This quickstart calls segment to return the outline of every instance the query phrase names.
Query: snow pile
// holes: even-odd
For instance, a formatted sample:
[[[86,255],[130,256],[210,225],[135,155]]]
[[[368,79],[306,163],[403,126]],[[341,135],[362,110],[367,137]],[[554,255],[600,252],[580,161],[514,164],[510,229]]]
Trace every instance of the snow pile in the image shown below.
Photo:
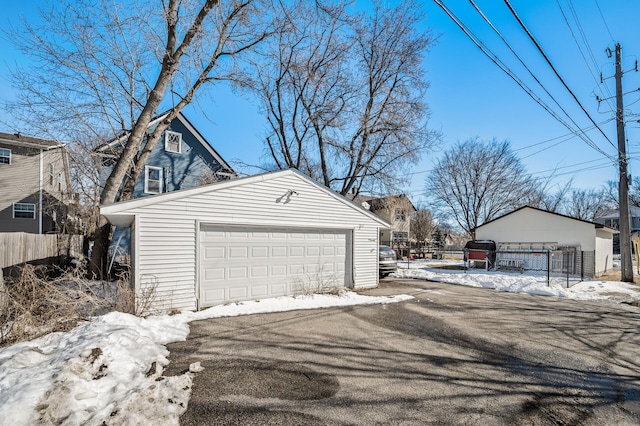
[[[162,377],[163,367],[167,365],[169,353],[164,344],[185,340],[189,332],[188,323],[193,320],[260,313],[339,306],[397,302],[413,298],[405,295],[390,297],[370,297],[347,292],[339,296],[315,295],[296,297],[285,297],[218,306],[197,313],[187,312],[178,315],[141,318],[118,312],[112,312],[85,323],[66,333],[53,333],[35,340],[14,345],[0,350],[0,423],[22,425],[37,423],[79,425],[136,425],[140,424],[177,425],[181,414],[186,410],[194,372],[203,370],[200,365],[192,365],[189,372],[177,377]]]
[[[159,380],[163,365],[168,364],[168,351],[163,345],[172,341],[185,340],[189,331],[187,323],[173,322],[169,316],[145,319],[122,313],[112,312],[85,323],[66,333],[53,333],[33,341],[17,344],[0,351],[0,418],[9,419],[16,424],[32,424],[38,422],[48,424],[101,424],[104,420],[111,424],[145,424],[150,410],[161,423],[169,423],[186,409],[192,377],[187,375]]]
[[[406,270],[407,262],[398,262],[399,270],[393,275],[402,278],[414,278],[446,283],[495,289],[501,291],[561,297],[579,300],[594,300],[635,301],[640,300],[640,287],[629,283],[606,281],[584,281],[566,288],[566,280],[561,278],[552,278],[550,283],[547,283],[547,274],[535,272],[516,273],[512,272],[488,271],[477,269],[464,270],[442,269],[426,267],[424,262],[411,263]]]

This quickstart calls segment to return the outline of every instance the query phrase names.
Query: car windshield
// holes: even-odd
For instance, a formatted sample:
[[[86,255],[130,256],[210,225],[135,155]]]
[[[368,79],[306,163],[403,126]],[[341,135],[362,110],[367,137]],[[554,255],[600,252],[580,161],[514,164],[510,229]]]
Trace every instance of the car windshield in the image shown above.
[[[379,253],[384,256],[391,257],[395,256],[395,252],[390,247],[382,246],[379,249]]]

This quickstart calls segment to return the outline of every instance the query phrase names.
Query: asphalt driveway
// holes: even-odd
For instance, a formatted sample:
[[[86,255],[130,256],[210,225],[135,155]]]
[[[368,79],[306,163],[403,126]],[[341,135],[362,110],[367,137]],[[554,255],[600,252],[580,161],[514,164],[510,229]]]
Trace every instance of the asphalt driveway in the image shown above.
[[[496,291],[415,280],[387,279],[376,289],[365,292],[372,295],[405,293],[417,297],[411,301],[387,305],[376,305],[222,318],[191,323],[191,333],[187,341],[170,345],[169,375],[185,370],[191,362],[200,361],[205,369],[195,376],[191,401],[180,423],[186,425],[363,425],[382,424],[405,425],[443,424],[534,425],[609,425],[640,424],[640,309],[620,305],[566,300],[547,297],[502,293]]]

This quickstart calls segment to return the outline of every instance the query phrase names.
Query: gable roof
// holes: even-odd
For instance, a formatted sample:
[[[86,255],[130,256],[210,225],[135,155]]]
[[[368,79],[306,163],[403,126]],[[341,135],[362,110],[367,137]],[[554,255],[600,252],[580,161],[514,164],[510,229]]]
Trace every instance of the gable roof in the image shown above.
[[[474,229],[477,229],[499,220],[507,216],[511,215],[520,211],[524,209],[529,209],[548,214],[589,224],[594,225],[595,228],[613,232],[617,233],[618,231],[598,223],[576,218],[558,213],[534,207],[525,205],[517,209],[484,223]]]
[[[396,195],[391,195],[383,197],[377,198],[372,198],[369,202],[373,210],[382,209],[388,208],[390,205],[394,205],[393,202],[404,201],[408,202],[413,211],[417,211],[416,207],[413,204],[406,194],[398,194]]]
[[[194,135],[196,139],[213,157],[223,168],[232,173],[236,174],[232,167],[228,164],[212,146],[184,115],[182,112],[178,112],[176,118]],[[123,143],[128,137],[130,132],[128,130],[119,136],[92,150],[97,153],[108,153],[109,150],[114,150],[114,148]],[[168,115],[171,111],[167,111],[157,116],[150,121],[148,128],[152,128],[156,125]]]
[[[0,142],[8,144],[46,150],[51,149],[57,148],[66,146],[64,144],[59,142],[48,140],[41,139],[23,135],[19,133],[12,134],[0,132]]]
[[[134,199],[107,205],[100,206],[100,214],[108,218],[111,223],[118,226],[127,226],[133,221],[133,216],[129,210],[153,205],[160,202],[171,201],[215,191],[266,181],[288,175],[293,175],[324,192],[339,202],[357,211],[378,223],[383,227],[390,228],[390,224],[366,209],[314,180],[295,169],[287,169],[279,171],[271,172],[225,181],[217,182],[207,185]]]
[[[406,199],[409,203],[413,211],[418,211],[406,194],[402,194],[390,195],[383,197],[378,197],[363,195],[359,195],[347,194],[345,197],[352,201],[361,206],[366,202],[370,207],[370,209],[376,210],[390,206],[385,202],[388,200],[399,199]]]

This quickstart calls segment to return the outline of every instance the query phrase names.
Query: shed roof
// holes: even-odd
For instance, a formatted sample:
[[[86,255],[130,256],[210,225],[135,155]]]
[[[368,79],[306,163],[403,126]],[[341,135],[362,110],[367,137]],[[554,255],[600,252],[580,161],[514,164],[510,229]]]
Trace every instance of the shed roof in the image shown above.
[[[339,202],[355,210],[386,228],[391,228],[390,224],[376,215],[343,196],[319,183],[295,169],[288,169],[280,171],[271,172],[225,181],[216,182],[211,184],[188,189],[181,190],[124,201],[100,207],[100,213],[106,217],[113,224],[117,226],[127,226],[132,223],[134,216],[131,210],[153,205],[160,202],[177,200],[206,193],[269,180],[288,175],[292,175],[307,183],[323,191]]]
[[[485,223],[475,228],[477,229],[499,220],[507,216],[511,215],[520,211],[524,209],[529,209],[548,214],[589,224],[593,225],[597,229],[613,233],[618,233],[618,231],[601,224],[585,220],[579,219],[573,217],[550,211],[529,206],[524,206],[517,209],[496,218]]]

